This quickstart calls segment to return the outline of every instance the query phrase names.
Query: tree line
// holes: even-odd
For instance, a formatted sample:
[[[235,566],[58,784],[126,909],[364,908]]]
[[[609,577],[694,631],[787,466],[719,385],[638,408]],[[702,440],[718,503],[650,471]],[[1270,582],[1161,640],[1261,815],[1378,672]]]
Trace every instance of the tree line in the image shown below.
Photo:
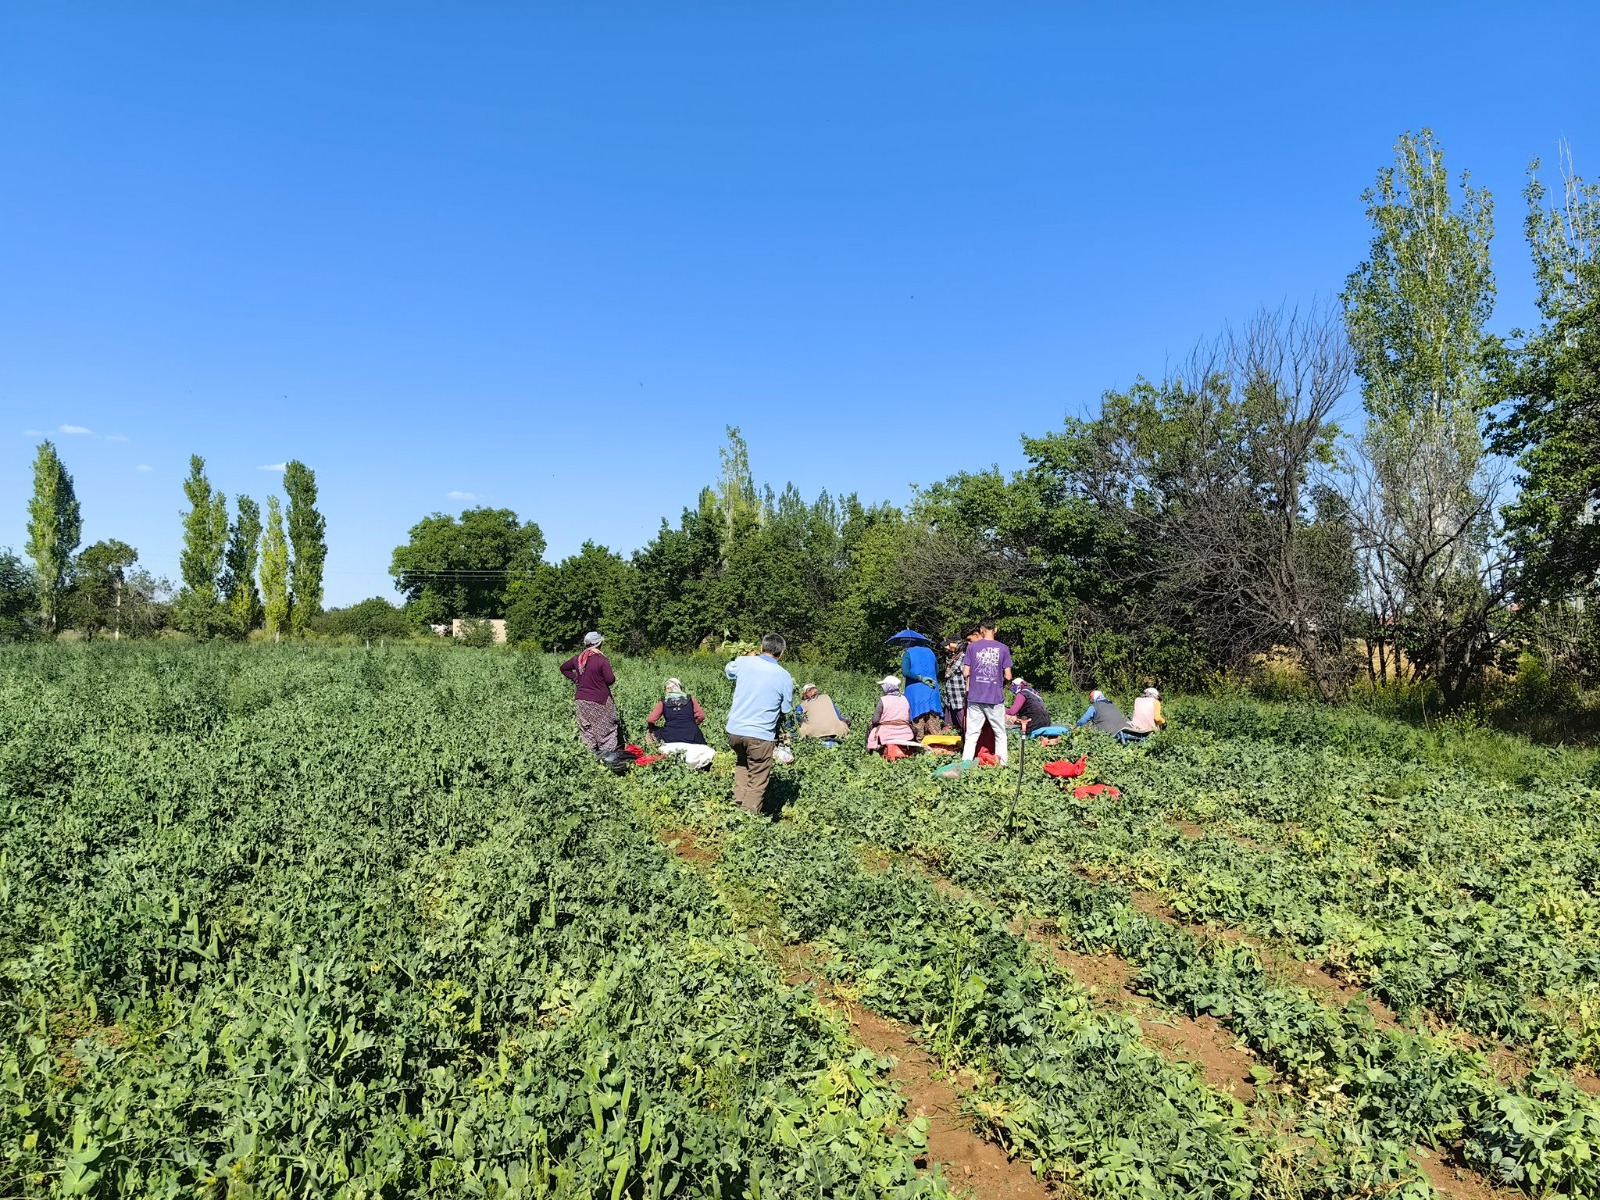
[[[1530,165],[1523,225],[1538,290],[1539,327],[1497,336],[1486,329],[1495,298],[1493,198],[1464,175],[1452,182],[1432,131],[1404,135],[1363,199],[1372,230],[1369,251],[1332,303],[1309,310],[1271,309],[1202,343],[1176,367],[1102,396],[1096,413],[1022,442],[1028,465],[1010,474],[981,469],[920,486],[905,507],[756,487],[740,431],[730,428],[719,479],[630,556],[590,543],[559,563],[544,563],[540,529],[502,508],[427,517],[394,554],[392,573],[418,617],[505,616],[512,639],[563,648],[594,627],[633,650],[686,649],[781,630],[808,653],[842,666],[880,666],[882,634],[910,623],[936,635],[995,613],[1030,677],[1064,684],[1153,677],[1179,686],[1287,660],[1307,689],[1333,700],[1359,680],[1424,680],[1450,706],[1522,654],[1575,681],[1600,674],[1596,590],[1600,534],[1600,187],[1583,182],[1564,153],[1555,196]],[[1361,412],[1350,429],[1340,422],[1353,390]]]
[[[231,521],[226,495],[210,485],[203,458],[193,454],[183,490],[189,506],[184,513],[179,586],[138,567],[138,550],[118,539],[101,540],[81,550],[82,515],[73,480],[52,441],[44,440],[36,452],[25,548],[31,566],[9,551],[0,551],[0,641],[53,636],[69,627],[88,639],[107,634],[116,638],[148,636],[170,628],[200,639],[244,638],[259,628],[272,638],[304,634],[322,610],[324,564],[326,559],[325,519],[318,510],[315,472],[297,460],[284,465],[287,511],[277,495],[268,496],[265,524],[256,500],[238,495]]]
[[[1530,164],[1522,224],[1539,299],[1536,328],[1492,334],[1494,199],[1464,174],[1452,181],[1438,140],[1427,130],[1405,135],[1363,199],[1372,230],[1368,251],[1332,302],[1306,309],[1270,308],[1201,342],[1175,366],[1103,394],[1095,411],[1022,441],[1026,466],[1011,473],[979,468],[918,486],[904,506],[757,484],[740,430],[730,427],[718,477],[643,546],[627,555],[594,543],[551,563],[540,526],[503,507],[425,516],[394,551],[390,569],[404,607],[380,597],[321,614],[324,532],[310,470],[289,463],[287,529],[274,497],[265,516],[242,496],[232,519],[195,458],[187,483],[182,587],[169,608],[172,623],[199,636],[241,636],[253,629],[399,637],[454,618],[504,617],[512,640],[544,648],[570,647],[591,627],[634,652],[744,643],[777,629],[804,655],[845,667],[880,667],[884,633],[909,624],[938,635],[994,614],[1028,676],[1055,685],[1154,679],[1177,688],[1288,665],[1300,687],[1334,700],[1360,681],[1416,680],[1458,705],[1493,672],[1535,664],[1550,677],[1591,683],[1600,673],[1600,187],[1578,177],[1565,150],[1554,187]],[[32,570],[0,557],[0,622],[15,621],[15,584],[31,586],[36,625],[48,632],[63,620],[101,629],[105,596],[136,591],[129,547],[103,542],[75,556],[79,524],[70,482],[49,444],[41,447],[29,527]]]

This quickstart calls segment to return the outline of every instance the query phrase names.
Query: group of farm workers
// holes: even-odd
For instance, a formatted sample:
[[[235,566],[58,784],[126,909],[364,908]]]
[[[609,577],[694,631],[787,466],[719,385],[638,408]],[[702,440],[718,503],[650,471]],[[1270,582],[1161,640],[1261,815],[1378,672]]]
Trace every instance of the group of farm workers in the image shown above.
[[[983,750],[989,750],[1000,764],[1007,761],[1006,731],[1018,728],[1025,736],[1061,735],[1068,729],[1053,723],[1045,700],[1033,683],[1014,673],[1010,648],[997,637],[997,622],[988,617],[943,643],[945,658],[942,673],[929,638],[908,628],[889,638],[890,644],[903,647],[900,666],[905,679],[891,674],[878,682],[882,694],[867,733],[867,749],[883,753],[893,746],[904,752],[961,745],[963,761],[970,761]],[[1127,717],[1098,689],[1091,692],[1088,710],[1076,722],[1125,742],[1140,740],[1165,725],[1158,689],[1149,686],[1136,702],[1132,719]],[[1013,695],[1009,705],[1004,698],[1007,687]]]
[[[1052,723],[1045,700],[1031,682],[1013,673],[1010,649],[997,638],[997,622],[989,618],[945,641],[942,670],[928,637],[908,629],[888,639],[901,649],[901,676],[889,675],[878,682],[881,695],[867,727],[866,749],[886,754],[961,747],[962,760],[970,762],[985,749],[1002,765],[1007,762],[1007,730],[1018,729],[1025,737],[1068,733],[1068,729]],[[751,813],[761,810],[774,761],[789,761],[792,752],[778,743],[785,732],[836,747],[849,735],[853,723],[815,683],[804,684],[795,703],[795,680],[780,663],[788,647],[782,635],[768,634],[757,648],[728,662],[724,673],[735,685],[724,732],[735,759],[734,800]],[[560,672],[576,685],[576,715],[581,738],[590,751],[601,756],[617,753],[622,732],[612,690],[617,681],[599,632],[589,632],[580,651],[560,665]],[[693,769],[709,768],[715,753],[701,730],[707,716],[698,698],[687,692],[678,678],[668,678],[660,698],[646,716],[647,737],[658,754],[679,756]],[[1166,725],[1157,688],[1146,687],[1129,718],[1097,688],[1091,692],[1088,710],[1075,722],[1125,742],[1140,740]]]

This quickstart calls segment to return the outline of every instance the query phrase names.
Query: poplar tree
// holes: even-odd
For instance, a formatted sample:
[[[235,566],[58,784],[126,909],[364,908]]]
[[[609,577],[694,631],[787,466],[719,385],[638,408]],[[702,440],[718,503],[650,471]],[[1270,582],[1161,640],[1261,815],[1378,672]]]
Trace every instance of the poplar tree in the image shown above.
[[[244,636],[258,624],[261,616],[261,599],[255,583],[262,528],[259,506],[249,496],[239,496],[236,501],[237,517],[230,528],[222,586],[223,594],[234,630],[240,637]]]
[[[60,460],[51,441],[45,440],[39,445],[34,464],[34,488],[29,508],[27,552],[33,560],[38,589],[42,626],[47,633],[55,633],[61,598],[69,581],[69,568],[81,538],[81,513],[71,477]]]
[[[1451,705],[1485,662],[1494,640],[1488,618],[1504,597],[1492,555],[1493,490],[1482,474],[1486,452],[1481,420],[1491,400],[1484,326],[1493,309],[1495,290],[1489,251],[1493,230],[1492,197],[1462,176],[1458,204],[1433,133],[1425,129],[1399,139],[1395,165],[1381,170],[1375,187],[1363,194],[1374,231],[1369,258],[1349,276],[1342,297],[1367,419],[1363,445],[1371,476],[1370,498],[1358,505],[1379,629],[1396,628],[1413,665],[1438,682]]]
[[[323,572],[326,555],[325,520],[316,507],[317,491],[314,472],[299,460],[292,460],[285,465],[284,484],[288,499],[288,536],[292,554],[289,568],[291,628],[297,636],[304,635],[311,618],[320,613],[323,595]]]
[[[268,496],[266,525],[262,541],[260,575],[264,609],[264,631],[276,641],[288,626],[290,607],[288,589],[288,550],[279,498],[275,496]]]
[[[194,637],[209,638],[226,629],[226,613],[218,594],[218,578],[222,568],[228,533],[228,520],[225,494],[212,488],[206,476],[204,458],[192,454],[189,475],[184,484],[184,492],[191,506],[184,515],[184,540],[179,562],[183,584],[174,606],[174,623]]]

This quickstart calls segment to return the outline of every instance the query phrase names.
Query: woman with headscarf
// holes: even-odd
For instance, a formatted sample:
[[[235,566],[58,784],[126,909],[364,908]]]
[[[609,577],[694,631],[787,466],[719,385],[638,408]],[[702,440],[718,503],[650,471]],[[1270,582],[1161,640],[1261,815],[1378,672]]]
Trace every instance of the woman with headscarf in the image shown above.
[[[913,730],[909,702],[901,692],[901,679],[891,675],[878,682],[882,693],[867,733],[867,750],[881,752],[890,745],[921,748]]]
[[[657,702],[646,718],[647,739],[659,743],[659,751],[664,755],[681,754],[691,769],[709,768],[715,753],[706,742],[700,727],[706,717],[696,697],[686,693],[679,679],[670,677],[665,683],[663,699]]]
[[[1031,683],[1023,678],[1015,678],[1012,683],[1014,701],[1006,710],[1008,725],[1026,726],[1027,730],[1032,731],[1047,728],[1052,723],[1044,700]]]
[[[1090,691],[1088,708],[1074,725],[1081,727],[1085,726],[1113,737],[1121,743],[1140,740],[1144,735],[1133,730],[1127,718],[1115,704],[1099,688]]]
[[[795,736],[799,738],[814,738],[831,747],[835,746],[849,734],[850,723],[827,693],[822,692],[816,683],[808,683],[801,689],[800,702],[795,705]]]
[[[937,659],[932,647],[924,642],[912,642],[903,650],[900,666],[906,680],[904,697],[908,704],[912,729],[918,739],[940,729],[942,705],[940,700]]]
[[[1153,686],[1144,689],[1140,697],[1135,700],[1133,714],[1129,724],[1133,731],[1146,734],[1155,732],[1165,727],[1166,723],[1161,704],[1159,691]]]
[[[588,749],[597,755],[618,750],[618,718],[611,690],[616,680],[611,664],[600,648],[604,639],[600,633],[592,631],[585,635],[583,650],[560,665],[559,669],[564,676],[576,684],[576,713],[580,736]]]

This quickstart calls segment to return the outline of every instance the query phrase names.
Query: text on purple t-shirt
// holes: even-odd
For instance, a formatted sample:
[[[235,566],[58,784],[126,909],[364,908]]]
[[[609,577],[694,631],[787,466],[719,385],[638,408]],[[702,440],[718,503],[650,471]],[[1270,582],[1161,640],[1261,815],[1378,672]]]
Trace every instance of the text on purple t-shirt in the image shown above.
[[[1005,671],[1013,666],[1009,647],[997,641],[984,639],[969,644],[964,653],[964,661],[970,669],[968,704],[973,705],[1000,703],[1004,695]]]

